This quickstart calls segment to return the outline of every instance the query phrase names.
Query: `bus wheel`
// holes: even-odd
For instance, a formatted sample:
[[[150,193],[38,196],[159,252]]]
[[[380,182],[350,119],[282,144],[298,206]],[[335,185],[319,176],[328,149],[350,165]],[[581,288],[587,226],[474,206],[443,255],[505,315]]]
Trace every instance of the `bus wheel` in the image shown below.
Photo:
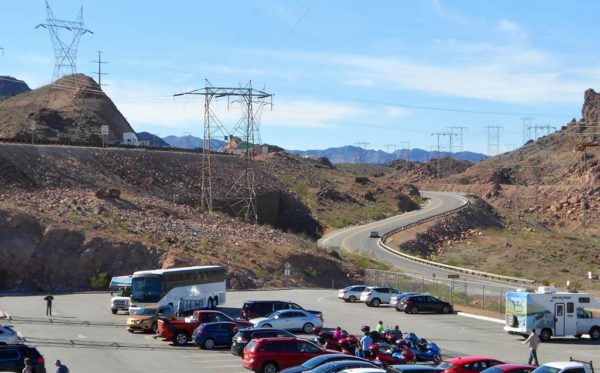
[[[549,329],[546,328],[541,331],[540,336],[541,341],[546,342],[550,340],[552,335],[552,333],[550,329]]]

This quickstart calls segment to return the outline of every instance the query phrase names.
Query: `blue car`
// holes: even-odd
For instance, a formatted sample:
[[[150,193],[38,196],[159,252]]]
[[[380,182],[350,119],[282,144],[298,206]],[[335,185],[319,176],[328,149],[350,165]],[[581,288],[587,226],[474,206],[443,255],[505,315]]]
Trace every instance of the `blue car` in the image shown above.
[[[195,329],[192,335],[192,339],[195,344],[202,348],[211,350],[217,346],[224,346],[229,347],[231,344],[233,335],[235,335],[237,331],[237,324],[230,322],[225,321],[221,322],[214,322],[202,324]]]

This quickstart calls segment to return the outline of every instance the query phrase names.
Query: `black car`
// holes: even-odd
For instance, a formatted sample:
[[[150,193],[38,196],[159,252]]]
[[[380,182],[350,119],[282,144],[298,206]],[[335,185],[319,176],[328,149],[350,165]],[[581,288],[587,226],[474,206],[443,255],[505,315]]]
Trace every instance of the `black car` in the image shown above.
[[[306,361],[302,365],[297,366],[284,369],[279,373],[290,373],[313,372],[322,372],[319,370],[315,370],[322,366],[334,362],[348,361],[367,362],[372,365],[366,367],[378,367],[366,360],[352,355],[340,354],[326,354],[317,356]],[[331,370],[333,372],[337,372],[337,370]],[[330,370],[326,370],[324,371],[329,372]]]
[[[233,336],[230,350],[233,355],[242,356],[244,348],[248,344],[250,340],[255,339],[261,338],[284,337],[294,337],[294,335],[288,331],[284,330],[269,328],[244,328],[246,329],[241,329]]]
[[[406,313],[431,312],[435,312],[447,314],[453,312],[453,305],[430,295],[425,295],[422,294],[418,295],[413,295],[402,298],[400,300],[396,305],[396,309],[399,311],[403,311]]]
[[[315,368],[304,372],[305,373],[335,373],[343,371],[347,369],[358,368],[379,368],[381,367],[369,362],[365,361],[345,360],[340,361],[336,361],[324,364],[319,366]]]
[[[31,347],[23,344],[24,345],[0,345],[0,371],[4,371],[21,372],[24,367],[24,358],[30,358],[33,370],[34,373],[46,373],[44,358],[35,347]]]
[[[386,373],[440,373],[444,371],[444,369],[436,367],[425,365],[406,365],[392,365],[387,367]]]
[[[260,317],[263,317],[275,311],[287,309],[298,310],[302,310],[316,315],[323,319],[322,312],[318,311],[306,310],[296,303],[285,301],[248,301],[243,304],[240,313],[240,318],[247,320]]]

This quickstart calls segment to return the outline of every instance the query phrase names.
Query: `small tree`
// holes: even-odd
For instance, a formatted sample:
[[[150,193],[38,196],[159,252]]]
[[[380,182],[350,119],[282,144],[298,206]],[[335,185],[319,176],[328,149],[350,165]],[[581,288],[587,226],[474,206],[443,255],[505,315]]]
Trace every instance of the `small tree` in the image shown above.
[[[89,285],[92,290],[106,290],[108,287],[110,281],[110,277],[108,273],[104,272],[100,272],[100,269],[97,269],[95,273],[96,274],[91,274],[88,279],[89,279]]]

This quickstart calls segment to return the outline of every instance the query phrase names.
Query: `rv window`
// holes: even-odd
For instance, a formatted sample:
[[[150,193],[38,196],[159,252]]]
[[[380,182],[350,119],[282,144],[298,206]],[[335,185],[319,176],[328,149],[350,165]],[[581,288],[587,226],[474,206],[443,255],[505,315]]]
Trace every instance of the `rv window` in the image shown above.
[[[567,313],[573,313],[574,311],[574,303],[572,302],[568,302],[567,305]]]
[[[590,298],[588,297],[580,297],[579,299],[579,303],[590,303]]]

